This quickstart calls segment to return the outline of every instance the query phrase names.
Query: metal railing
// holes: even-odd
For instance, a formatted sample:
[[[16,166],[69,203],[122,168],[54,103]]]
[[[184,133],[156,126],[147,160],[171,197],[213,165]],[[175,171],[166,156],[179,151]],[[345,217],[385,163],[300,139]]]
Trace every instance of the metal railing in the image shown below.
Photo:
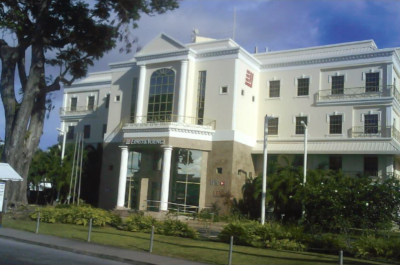
[[[98,106],[90,105],[88,106],[82,106],[68,107],[60,108],[60,115],[65,115],[82,114],[88,114],[93,112],[97,110]]]
[[[136,125],[135,126],[143,125],[141,126],[150,125],[181,125],[191,127],[195,127],[215,130],[216,125],[216,121],[212,120],[195,117],[181,116],[170,114],[164,115],[153,115],[143,116],[131,117],[124,126]]]
[[[388,126],[356,126],[351,128],[351,137],[354,138],[374,138],[391,137],[391,133],[392,127]]]
[[[317,96],[317,101],[341,100],[346,99],[372,98],[387,97],[394,96],[400,103],[400,93],[395,86],[391,85],[385,86],[369,86],[349,88],[335,89],[331,89],[319,90]]]
[[[191,205],[190,205],[168,202],[168,207],[166,208],[170,211],[172,210],[182,214],[198,214],[204,209],[211,209],[211,207],[203,207]],[[159,211],[160,207],[161,201],[151,200],[144,200],[145,205],[143,205],[143,208],[150,211]]]
[[[392,136],[391,134],[392,138],[393,138],[399,142],[400,142],[400,132],[394,127],[392,127]]]

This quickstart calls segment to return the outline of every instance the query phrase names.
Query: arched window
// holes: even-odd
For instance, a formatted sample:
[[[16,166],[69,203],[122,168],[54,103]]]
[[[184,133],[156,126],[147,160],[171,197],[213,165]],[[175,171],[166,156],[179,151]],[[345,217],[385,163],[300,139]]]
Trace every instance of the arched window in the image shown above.
[[[175,80],[175,72],[170,69],[163,68],[156,71],[152,74],[150,82],[150,87],[148,107],[147,118],[148,121],[172,121],[173,105],[173,100]]]

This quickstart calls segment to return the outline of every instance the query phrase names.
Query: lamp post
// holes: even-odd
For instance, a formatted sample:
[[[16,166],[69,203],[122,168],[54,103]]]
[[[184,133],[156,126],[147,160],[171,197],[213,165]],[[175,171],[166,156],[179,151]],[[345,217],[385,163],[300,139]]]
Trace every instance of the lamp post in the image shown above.
[[[61,164],[63,164],[63,162],[65,151],[66,135],[66,131],[62,130],[58,128],[55,129],[58,130],[63,136],[62,152],[61,155]]]
[[[306,183],[307,165],[307,146],[308,132],[308,128],[304,121],[301,121],[301,123],[305,130],[304,133],[304,158],[303,175],[303,186],[304,188]],[[304,219],[305,213],[305,208],[304,203],[303,201],[302,208],[302,216]]]
[[[261,212],[261,224],[264,225],[265,221],[265,213],[266,209],[265,208],[266,199],[267,179],[267,150],[268,130],[268,122],[269,118],[267,114],[265,117],[264,126],[264,137],[263,162],[263,169],[262,188],[262,193]]]

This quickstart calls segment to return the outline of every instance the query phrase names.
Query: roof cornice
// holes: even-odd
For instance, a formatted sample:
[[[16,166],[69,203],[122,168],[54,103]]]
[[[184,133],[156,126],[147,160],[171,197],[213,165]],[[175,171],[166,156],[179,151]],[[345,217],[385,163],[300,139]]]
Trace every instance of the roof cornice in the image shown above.
[[[109,81],[90,82],[86,83],[81,83],[73,84],[70,86],[66,86],[64,87],[65,89],[81,87],[89,87],[94,86],[107,85],[111,85],[111,80],[107,80]]]
[[[265,69],[278,68],[284,67],[299,66],[315,64],[320,64],[337,62],[344,61],[358,60],[375,58],[382,57],[387,57],[392,56],[394,51],[385,51],[381,52],[376,52],[360,54],[341,56],[325,58],[297,61],[287,62],[281,63],[265,64],[261,66],[261,69]]]

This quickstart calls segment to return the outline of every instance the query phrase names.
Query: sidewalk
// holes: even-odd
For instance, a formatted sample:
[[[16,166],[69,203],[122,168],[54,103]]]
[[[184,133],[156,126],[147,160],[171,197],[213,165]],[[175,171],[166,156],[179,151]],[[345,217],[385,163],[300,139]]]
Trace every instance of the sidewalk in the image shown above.
[[[144,265],[204,265],[204,263],[199,263],[186,260],[157,255],[146,252],[136,251],[124,249],[87,242],[68,239],[58,237],[11,229],[2,227],[4,228],[0,228],[0,237],[37,245],[76,253],[106,259],[133,264]]]

